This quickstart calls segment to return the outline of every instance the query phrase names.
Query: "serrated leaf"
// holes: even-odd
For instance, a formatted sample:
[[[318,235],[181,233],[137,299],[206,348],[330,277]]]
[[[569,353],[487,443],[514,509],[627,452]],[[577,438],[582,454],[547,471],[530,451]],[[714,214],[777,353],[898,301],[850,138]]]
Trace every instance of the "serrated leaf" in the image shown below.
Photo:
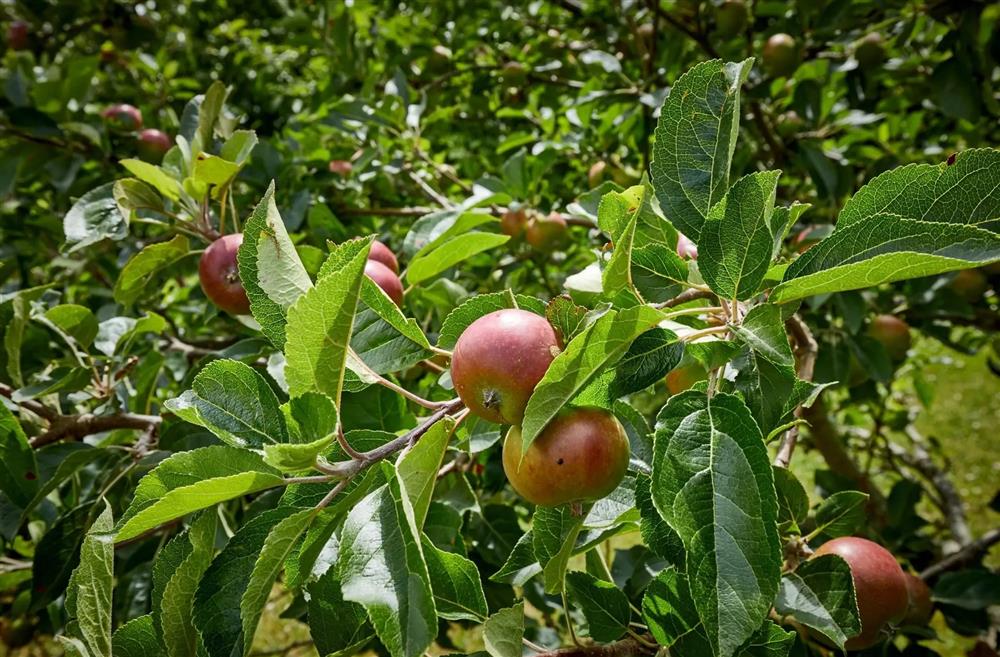
[[[247,159],[258,142],[258,138],[254,130],[235,130],[222,146],[220,150],[220,156],[226,160],[239,164],[243,164]]]
[[[644,542],[656,555],[673,565],[683,568],[685,556],[683,544],[678,534],[665,522],[656,509],[652,498],[650,477],[646,475],[636,476],[635,492],[636,506],[640,513],[640,530]]]
[[[424,536],[423,547],[438,616],[450,620],[468,620],[476,622],[484,620],[488,615],[488,608],[476,564],[463,556],[441,550]]]
[[[653,636],[660,645],[669,648],[679,639],[700,625],[698,613],[691,595],[687,579],[676,567],[668,567],[660,572],[650,583],[643,597],[642,606],[643,618]]]
[[[141,160],[127,158],[118,162],[137,178],[153,187],[162,195],[173,201],[179,200],[181,195],[181,184],[161,167]]]
[[[290,393],[294,396],[311,391],[321,392],[334,399],[339,410],[352,331],[370,240],[363,240],[355,244],[356,251],[336,273],[321,278],[316,286],[300,297],[288,311],[287,340],[285,345],[286,367],[285,371]]]
[[[199,515],[188,530],[174,538],[162,548],[153,563],[153,586],[152,605],[155,628],[168,657],[195,657],[203,644],[194,623],[194,601],[199,582],[211,563],[214,552],[218,515],[212,510]]]
[[[500,569],[489,578],[493,581],[506,583],[516,586],[522,586],[538,573],[542,572],[542,568],[535,556],[532,532],[529,530],[518,540],[506,561]]]
[[[321,657],[347,657],[358,653],[362,647],[375,637],[375,633],[369,622],[364,608],[360,604],[343,600],[340,583],[335,568],[330,568],[321,578],[309,584],[308,620],[311,636]]]
[[[676,296],[688,279],[688,264],[673,250],[665,244],[641,244],[632,251],[631,273],[632,280],[637,290],[647,302],[661,303]]]
[[[332,399],[322,393],[310,392],[290,399],[283,408],[286,408],[286,422],[293,442],[304,443],[310,443],[334,434],[338,426],[338,415],[337,410]]]
[[[565,295],[560,295],[550,300],[545,308],[545,315],[555,331],[561,344],[568,344],[586,325],[587,309],[574,303],[570,297]]]
[[[238,251],[237,258],[240,279],[250,301],[251,314],[260,325],[262,333],[278,348],[283,349],[285,341],[285,309],[269,297],[267,293],[259,282],[258,259],[260,252],[259,241],[268,229],[269,216],[272,211],[277,212],[274,200],[275,185],[273,179],[265,193],[245,223],[242,243]]]
[[[815,512],[816,528],[813,533],[817,535],[822,534],[831,537],[851,535],[867,521],[867,515],[865,510],[869,496],[859,491],[852,491],[848,490],[835,493],[823,501]]]
[[[1000,230],[1000,149],[985,148],[967,150],[959,153],[951,164],[912,164],[887,171],[877,176],[864,186],[846,203],[837,220],[838,230],[881,214],[892,214],[911,219],[974,226],[996,233]]]
[[[452,349],[460,336],[468,326],[481,317],[498,310],[514,308],[519,308],[541,315],[545,315],[545,304],[536,298],[513,293],[509,290],[500,292],[478,295],[472,297],[457,307],[445,318],[438,336],[438,347],[445,349]]]
[[[644,187],[634,187],[623,193],[612,192],[607,194],[602,198],[598,211],[598,221],[603,230],[611,234],[613,242],[613,250],[602,274],[602,286],[604,294],[611,298],[619,291],[634,289],[631,277],[631,268],[633,244]]]
[[[65,603],[67,617],[76,620],[75,633],[87,648],[91,657],[111,657],[112,594],[114,582],[114,546],[108,535],[114,524],[110,505],[105,502],[105,508],[90,527],[81,547],[79,564],[71,576]]]
[[[124,217],[120,211],[113,195],[115,183],[107,183],[87,192],[77,200],[64,217],[63,226],[67,249],[69,254],[105,239],[120,240],[126,237],[128,233],[127,217]]]
[[[208,429],[226,443],[234,447],[256,449],[275,443],[287,443],[289,439],[288,429],[276,395],[262,375],[248,365],[234,360],[222,359],[213,361],[200,371],[192,383],[192,389],[165,403],[166,408],[185,420]]]
[[[524,634],[524,622],[523,601],[510,608],[500,610],[488,618],[483,626],[483,638],[486,650],[491,657],[522,657],[522,641]]]
[[[773,472],[778,502],[778,522],[783,525],[787,523],[793,523],[798,526],[807,518],[809,506],[809,499],[804,487],[796,477],[787,468],[773,467]]]
[[[547,593],[557,593],[563,590],[565,572],[579,533],[583,525],[584,515],[575,516],[569,504],[558,507],[536,507],[532,520],[532,543],[536,559],[542,568],[545,589]]]
[[[699,242],[699,270],[711,289],[723,298],[745,300],[756,294],[771,262],[774,238],[770,228],[779,171],[750,173],[738,180],[727,193],[708,213]]]
[[[795,632],[787,631],[769,620],[765,620],[763,624],[744,645],[737,650],[736,657],[786,657],[789,653],[796,636]]]
[[[399,457],[396,467],[400,484],[412,507],[414,520],[418,529],[423,527],[441,463],[455,424],[452,418],[444,418],[432,426],[413,447]]]
[[[634,340],[626,353],[616,365],[613,378],[610,384],[610,393],[613,398],[618,398],[646,388],[660,380],[679,363],[683,354],[684,346],[673,332],[657,327],[643,333]]]
[[[757,630],[773,601],[781,569],[782,551],[776,527],[777,503],[768,455],[759,429],[741,399],[724,393],[709,398],[702,392],[690,391],[671,397],[659,415],[654,441],[652,495],[656,508],[669,525],[679,534],[687,551],[686,570],[692,594],[712,650],[717,657],[728,657]]]
[[[280,471],[292,473],[305,471],[313,467],[320,455],[327,451],[334,441],[334,435],[330,435],[308,443],[295,443],[267,444],[263,446],[264,458],[265,463]]]
[[[149,283],[151,283],[159,272],[185,257],[190,253],[189,241],[185,235],[177,235],[169,241],[148,246],[131,258],[122,270],[116,281],[114,289],[114,297],[117,302],[124,305],[130,305],[136,301]]]
[[[801,203],[796,201],[790,206],[779,206],[775,207],[771,216],[770,226],[773,237],[773,241],[772,260],[777,257],[781,249],[782,244],[792,226],[796,223],[803,213],[812,207],[810,203]]]
[[[620,311],[610,311],[598,319],[572,340],[550,365],[545,375],[536,387],[528,402],[522,427],[523,452],[526,452],[531,443],[565,404],[584,388],[590,381],[621,358],[635,338],[656,325],[662,318],[662,312],[648,306],[636,306]]]
[[[263,557],[262,553],[272,530],[285,520],[296,515],[296,509],[283,507],[265,511],[247,521],[229,541],[225,547],[213,560],[199,583],[194,600],[194,622],[203,639],[206,653],[211,657],[239,657],[248,654],[251,642],[245,641],[244,624],[245,617],[241,602],[250,585],[258,560]]]
[[[631,615],[628,599],[624,592],[613,583],[601,580],[585,572],[575,571],[566,574],[566,586],[571,597],[580,606],[588,625],[591,638],[600,642],[610,642],[619,639],[627,630]]]
[[[130,620],[115,631],[112,637],[112,654],[116,657],[160,657],[164,655],[163,646],[154,629],[152,616],[148,614]]]
[[[92,311],[86,307],[74,304],[62,304],[51,308],[44,313],[44,317],[61,331],[72,338],[83,348],[88,348],[93,342],[98,332],[98,322]]]
[[[740,114],[740,88],[750,71],[752,58],[738,63],[728,63],[718,60],[701,63],[688,71],[675,82],[661,109],[656,129],[651,168],[652,183],[663,212],[671,223],[698,244],[709,209],[723,198],[727,190],[731,163],[738,133]]]
[[[825,555],[802,562],[794,571],[783,576],[774,604],[775,610],[780,616],[790,616],[800,623],[820,633],[842,650],[847,639],[861,633],[861,628],[855,596],[853,578],[847,562],[837,555]]]
[[[4,404],[0,404],[0,490],[16,505],[24,509],[29,506],[37,493],[39,486],[39,472],[34,451],[29,444],[26,436],[18,421]]]
[[[739,325],[730,325],[735,335],[754,351],[773,363],[782,366],[794,366],[794,358],[784,328],[781,310],[773,304],[760,304],[751,309]]]
[[[782,281],[772,292],[769,298],[772,302],[783,303],[815,295],[871,287],[879,284],[943,273],[983,265],[1000,260],[1000,237],[986,230],[963,224],[922,221],[882,213],[869,216],[835,231],[788,266]]]
[[[408,497],[403,491],[398,478],[393,474],[387,483],[364,498],[349,512],[342,529],[339,564],[344,599],[358,603],[365,607],[378,636],[393,657],[418,657],[429,647],[437,634],[437,616],[427,568],[421,549],[420,535]]]
[[[280,473],[264,463],[261,457],[249,451],[220,445],[201,448],[176,454],[166,459],[140,480],[133,499],[118,525],[115,537],[116,542],[125,541],[166,522],[226,500],[278,486],[284,483]]]
[[[196,157],[193,166],[192,177],[199,183],[218,187],[227,186],[242,168],[239,164],[227,160],[221,157],[203,152]]]
[[[140,180],[133,178],[127,178],[115,181],[112,193],[122,217],[128,222],[133,218],[136,210],[146,210],[159,211],[163,210],[163,199],[152,187]]]
[[[428,252],[419,255],[412,260],[406,271],[406,280],[411,286],[429,279],[463,261],[479,253],[496,247],[507,242],[510,238],[506,235],[476,231],[471,231],[466,233],[454,236]]]

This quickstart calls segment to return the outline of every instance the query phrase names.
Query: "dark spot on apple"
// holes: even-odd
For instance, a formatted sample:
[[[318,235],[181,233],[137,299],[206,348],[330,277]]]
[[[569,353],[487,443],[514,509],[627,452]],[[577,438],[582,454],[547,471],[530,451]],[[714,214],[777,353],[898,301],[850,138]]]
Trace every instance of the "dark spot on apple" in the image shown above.
[[[564,461],[564,459],[563,458],[559,458],[557,461],[558,466],[559,465],[563,465]]]

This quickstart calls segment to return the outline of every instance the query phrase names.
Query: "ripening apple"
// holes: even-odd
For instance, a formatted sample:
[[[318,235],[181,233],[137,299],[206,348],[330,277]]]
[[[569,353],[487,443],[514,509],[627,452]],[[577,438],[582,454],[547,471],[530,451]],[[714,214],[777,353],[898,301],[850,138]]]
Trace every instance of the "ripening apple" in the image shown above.
[[[137,137],[137,151],[141,159],[153,163],[157,164],[161,162],[164,156],[172,146],[171,140],[167,134],[157,129],[145,129],[140,131]]]
[[[707,378],[707,372],[700,365],[695,362],[679,365],[673,369],[666,375],[665,380],[670,395],[676,395],[689,389],[698,382]]]
[[[676,249],[677,253],[681,258],[695,260],[698,258],[698,252],[697,245],[692,240],[682,233],[678,233],[678,239]]]
[[[599,160],[592,165],[588,171],[588,183],[590,188],[595,188],[603,182],[604,177],[607,166],[607,162],[603,160]]]
[[[742,32],[746,28],[748,21],[748,12],[745,3],[741,0],[725,0],[717,9],[715,13],[716,31],[723,38],[731,38]]]
[[[982,298],[989,288],[989,283],[985,275],[980,271],[976,269],[965,269],[956,273],[950,284],[950,288],[961,298],[970,303],[974,303],[982,299]]]
[[[397,306],[402,306],[404,292],[402,284],[398,276],[388,267],[381,262],[370,259],[366,263],[364,269],[364,274],[370,278],[379,287],[395,302]]]
[[[909,604],[907,612],[902,624],[914,626],[925,626],[930,620],[934,612],[931,590],[921,578],[909,573],[905,573]]]
[[[536,249],[542,251],[552,251],[563,239],[567,232],[567,222],[558,212],[553,212],[548,215],[536,215],[529,220],[525,228],[525,241]]]
[[[868,328],[868,334],[884,346],[891,359],[898,362],[904,360],[912,342],[909,326],[906,322],[892,315],[882,314],[874,318]]]
[[[458,339],[452,355],[451,376],[456,392],[472,413],[489,421],[507,424],[519,424],[523,418],[525,407],[536,385],[543,377],[559,348],[557,336],[547,319],[528,311],[517,309],[503,309],[485,315],[468,326]]]
[[[6,39],[8,48],[15,51],[27,49],[30,35],[28,23],[22,20],[14,20],[8,26],[6,35]]]
[[[102,111],[101,115],[108,123],[112,128],[129,132],[138,130],[142,128],[143,122],[141,111],[137,108],[128,104],[117,104],[109,107]]]
[[[771,36],[764,45],[763,52],[763,65],[774,77],[786,77],[794,73],[800,63],[797,43],[793,37],[785,33],[778,33]]]
[[[520,237],[523,233],[528,222],[527,212],[522,208],[516,209],[507,209],[500,218],[500,224],[501,232],[513,238]]]
[[[373,240],[367,259],[376,261],[391,269],[393,273],[398,274],[399,270],[398,260],[392,250],[382,242],[378,240]]]
[[[330,172],[345,178],[349,177],[352,171],[353,167],[352,163],[347,160],[331,160],[328,166]]]
[[[207,297],[219,308],[234,315],[244,315],[250,313],[250,303],[240,279],[237,261],[237,254],[243,240],[243,233],[234,233],[223,236],[212,242],[202,255],[199,264],[199,276],[202,288]]]
[[[861,633],[845,642],[848,650],[857,650],[870,647],[882,641],[892,625],[901,622],[907,612],[909,600],[905,574],[893,555],[883,547],[867,539],[856,537],[841,537],[826,542],[815,551],[814,557],[835,553],[846,561],[851,570],[861,624]]]
[[[515,491],[528,501],[540,506],[552,507],[574,502],[597,500],[607,496],[620,484],[628,467],[630,451],[627,435],[620,422],[610,412],[595,408],[572,408],[561,411],[533,441],[522,457],[522,432],[519,426],[512,427],[505,438],[502,456],[505,473]]]

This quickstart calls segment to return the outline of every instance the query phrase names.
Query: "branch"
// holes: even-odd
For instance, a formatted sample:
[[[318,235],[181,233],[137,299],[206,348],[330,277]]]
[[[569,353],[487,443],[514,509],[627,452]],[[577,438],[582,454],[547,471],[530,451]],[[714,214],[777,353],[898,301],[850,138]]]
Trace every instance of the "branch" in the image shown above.
[[[52,421],[60,416],[57,412],[34,400],[26,400],[18,402],[13,402],[21,407],[28,410],[42,418],[47,420]],[[16,391],[8,385],[0,383],[0,396],[10,399]]]
[[[593,645],[577,646],[538,653],[535,657],[633,657],[650,654],[655,651],[645,647],[634,639],[629,638],[614,643],[603,645]]]
[[[786,320],[786,326],[793,338],[795,345],[795,354],[797,365],[797,375],[800,380],[811,381],[813,377],[818,346],[808,327],[796,314]],[[797,423],[785,433],[773,464],[778,467],[787,468],[791,460],[799,435],[799,426]],[[803,411],[800,406],[795,412],[796,417],[802,419]]]
[[[995,528],[951,555],[932,565],[919,574],[922,579],[927,580],[947,571],[974,561],[984,554],[993,546],[1000,543],[1000,528]]]
[[[100,416],[85,413],[76,415],[58,416],[54,419],[47,431],[32,438],[29,442],[34,449],[65,439],[79,439],[86,436],[116,429],[129,429],[146,430],[159,426],[162,421],[160,416],[125,413]]]
[[[710,291],[697,288],[692,288],[685,291],[673,298],[661,303],[654,306],[661,309],[671,308],[699,299],[715,299],[716,295]]]

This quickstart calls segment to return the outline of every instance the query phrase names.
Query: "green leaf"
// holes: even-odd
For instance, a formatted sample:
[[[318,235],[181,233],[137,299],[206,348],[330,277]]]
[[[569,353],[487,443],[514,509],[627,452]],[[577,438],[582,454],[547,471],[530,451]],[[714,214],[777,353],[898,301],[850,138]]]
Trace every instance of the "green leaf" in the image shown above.
[[[450,620],[458,620],[483,621],[488,615],[488,608],[476,564],[470,560],[458,554],[447,552],[436,547],[428,538],[424,537],[423,546],[438,617]]]
[[[87,192],[76,201],[64,218],[63,226],[68,252],[72,253],[105,239],[120,240],[126,237],[128,233],[127,219],[119,210],[113,194],[115,183],[107,183]]]
[[[15,402],[20,402],[59,392],[74,392],[88,387],[93,381],[93,371],[86,367],[58,367],[44,374],[35,375],[36,382],[18,389],[10,398]]]
[[[605,295],[612,298],[618,291],[634,289],[631,274],[631,268],[633,244],[644,187],[635,187],[623,193],[611,192],[602,197],[598,212],[598,224],[607,232],[611,234],[613,242],[612,254],[602,274],[602,287]],[[632,193],[636,189],[638,194]]]
[[[439,470],[450,438],[456,423],[450,418],[445,418],[433,425],[414,446],[399,457],[396,467],[400,484],[412,507],[414,521],[417,528],[422,528],[427,514]]]
[[[700,620],[691,595],[687,579],[679,570],[673,567],[668,567],[660,572],[650,583],[643,597],[642,606],[643,618],[653,636],[660,645],[670,648],[682,637],[694,629],[700,627]]]
[[[736,181],[724,198],[711,208],[703,227],[699,247],[699,268],[705,280],[714,292],[726,299],[747,299],[756,294],[765,276],[772,257],[774,239],[771,230],[771,220],[779,171],[752,173]]]
[[[636,477],[635,492],[636,506],[640,513],[640,529],[643,540],[653,553],[670,563],[679,567],[683,567],[685,555],[683,543],[675,531],[665,522],[656,509],[652,499],[651,486],[651,480],[649,476],[643,474]]]
[[[584,514],[575,517],[569,505],[558,507],[536,507],[532,521],[532,542],[536,559],[543,569],[544,587],[547,593],[557,593],[562,591],[564,586],[564,575],[579,533],[583,525]]]
[[[486,650],[491,657],[522,657],[522,640],[524,636],[524,619],[523,602],[519,602],[512,607],[499,610],[483,623],[483,638]]]
[[[249,654],[255,632],[266,603],[286,559],[315,518],[317,512],[313,509],[304,509],[281,520],[270,530],[255,562],[246,588],[239,603],[240,614],[242,621],[242,644],[244,648],[244,656]]]
[[[611,398],[620,398],[637,391],[647,388],[660,380],[680,362],[684,348],[683,343],[679,342],[676,335],[669,330],[657,327],[649,330],[636,337],[626,353],[616,365],[610,387]]]
[[[912,164],[887,171],[877,176],[861,189],[846,203],[837,220],[837,230],[842,229],[876,215],[891,214],[905,218],[939,223],[962,224],[978,227],[995,233],[1000,232],[1000,151],[992,148],[966,150],[958,154],[952,163],[931,164]]]
[[[760,431],[741,399],[724,393],[709,398],[702,392],[690,391],[671,397],[659,415],[654,440],[652,495],[656,508],[671,527],[680,535],[687,551],[686,568],[692,595],[712,650],[717,657],[728,657],[757,630],[773,601],[780,575],[782,552],[776,526],[777,502],[769,459]]]
[[[285,308],[270,298],[259,282],[258,261],[260,250],[258,242],[267,230],[269,215],[275,206],[274,201],[275,186],[273,180],[244,226],[244,237],[237,256],[240,279],[250,301],[251,312],[255,320],[260,324],[262,333],[278,348],[283,349],[285,341]]]
[[[580,333],[551,363],[545,375],[536,387],[528,402],[522,427],[523,452],[526,452],[531,443],[559,411],[596,376],[619,360],[635,338],[656,325],[662,319],[662,312],[647,306],[637,306],[620,311],[609,311]]]
[[[286,312],[296,300],[312,288],[313,284],[288,234],[275,202],[274,193],[269,193],[262,199],[261,205],[266,204],[266,209],[254,224],[254,229],[258,231],[251,237],[256,247],[256,264],[257,282],[260,288],[268,298]],[[243,238],[247,240],[247,229]]]
[[[943,604],[955,606],[970,611],[980,610],[1000,604],[1000,574],[979,568],[974,568],[957,572],[944,573],[934,587],[933,592],[934,601]]]
[[[194,624],[194,601],[199,582],[211,563],[214,553],[218,516],[214,511],[206,511],[198,516],[189,529],[175,537],[161,549],[153,563],[153,584],[152,607],[156,630],[168,657],[189,657],[196,655],[203,642]]]
[[[196,136],[199,140],[201,149],[208,149],[212,144],[214,130],[229,92],[221,81],[214,81],[202,98],[198,110],[197,132]]]
[[[148,614],[130,620],[115,631],[112,637],[112,654],[116,657],[160,657],[164,655],[163,646],[154,629],[152,616]]]
[[[343,599],[340,582],[335,568],[331,568],[317,580],[309,584],[308,620],[310,632],[317,650],[322,657],[348,657],[360,653],[362,648],[375,637],[375,633],[369,622],[365,609],[360,605]]]
[[[61,331],[72,338],[82,347],[86,349],[92,344],[98,332],[98,322],[93,313],[86,307],[73,304],[62,304],[49,309],[44,313],[44,317]]]
[[[0,490],[16,505],[24,509],[30,505],[39,488],[38,478],[39,472],[34,451],[29,444],[26,436],[18,421],[4,404],[0,403]]]
[[[110,505],[105,502],[105,508],[89,529],[81,547],[79,564],[71,576],[65,603],[67,617],[76,620],[75,632],[87,648],[91,657],[111,657],[112,594],[114,581],[114,546],[108,535],[114,524]]]
[[[333,443],[335,439],[333,435],[329,435],[308,443],[267,444],[263,446],[264,462],[274,468],[283,472],[299,472],[311,469],[316,463],[317,457],[326,452]]]
[[[541,315],[545,315],[545,304],[536,298],[513,293],[508,290],[500,292],[473,296],[450,312],[443,322],[438,337],[438,347],[445,349],[452,349],[461,335],[468,326],[481,317],[498,310],[514,308],[519,308]]]
[[[195,158],[192,176],[198,183],[220,187],[228,185],[239,172],[242,167],[238,164],[217,156],[202,152]]]
[[[254,130],[236,130],[226,141],[221,148],[220,155],[223,159],[243,165],[258,142],[258,138]]]
[[[273,557],[266,545],[273,529],[279,527],[283,521],[298,516],[294,508],[281,507],[258,514],[244,524],[229,541],[224,549],[216,556],[200,581],[195,595],[193,616],[195,624],[201,634],[207,654],[211,657],[238,657],[248,655],[251,645],[245,638],[244,622],[246,612],[242,602],[250,590],[251,582],[257,572],[256,565],[263,558],[265,549]]]
[[[761,304],[756,306],[749,311],[741,324],[730,326],[736,336],[754,351],[776,365],[789,366],[794,366],[794,357],[784,327],[781,310],[773,304]]]
[[[149,210],[157,212],[161,212],[164,208],[162,197],[152,187],[140,180],[133,178],[127,178],[116,181],[113,188],[113,196],[122,217],[128,222],[133,219],[137,210]]]
[[[763,624],[746,643],[736,651],[736,657],[786,657],[789,653],[796,636],[794,632],[787,631],[769,620],[765,620]]]
[[[675,251],[665,244],[652,243],[639,246],[632,251],[631,278],[637,290],[647,302],[656,303],[664,302],[680,293],[688,278],[688,264]]]
[[[775,207],[771,216],[770,226],[774,241],[771,258],[772,260],[778,256],[780,252],[782,244],[792,226],[796,223],[803,213],[812,207],[810,203],[801,203],[796,201],[790,206],[779,206]]]
[[[278,471],[266,465],[260,456],[242,449],[218,445],[177,453],[163,461],[139,482],[133,499],[117,527],[115,538],[116,542],[126,541],[166,522],[226,500],[282,485],[284,481]]]
[[[570,596],[580,606],[588,625],[591,638],[600,642],[610,642],[619,639],[627,630],[631,615],[628,598],[614,583],[601,580],[585,572],[574,571],[566,574],[566,583]]]
[[[772,302],[783,303],[815,295],[870,287],[883,283],[933,275],[987,264],[1000,260],[1000,237],[984,229],[955,223],[938,223],[904,218],[897,215],[881,213],[869,216],[835,231],[792,263],[786,271],[782,282],[772,292],[769,298]]]
[[[161,167],[136,159],[122,159],[119,163],[140,180],[152,186],[162,195],[173,201],[179,201],[181,194],[181,184]]]
[[[803,486],[796,476],[787,469],[779,467],[773,467],[773,472],[778,502],[778,522],[783,525],[793,523],[797,526],[804,522],[808,514],[809,504],[808,496]]]
[[[817,509],[815,513],[816,528],[812,534],[817,535],[823,534],[831,538],[841,536],[851,535],[867,521],[866,508],[869,495],[861,492],[848,490],[835,493],[823,501]]]
[[[371,239],[351,244],[351,248],[356,251],[336,273],[320,278],[316,286],[300,297],[288,311],[288,338],[285,347],[286,365],[285,372],[290,394],[295,396],[311,391],[321,392],[334,399],[339,410],[354,319]]]
[[[149,245],[130,259],[117,278],[114,289],[114,299],[122,305],[130,305],[138,299],[144,290],[155,278],[159,272],[190,254],[190,246],[187,237],[183,235],[176,235],[171,241]]]
[[[574,303],[570,297],[565,295],[561,295],[550,300],[545,308],[545,315],[555,331],[561,344],[568,344],[586,325],[587,309]]]
[[[287,402],[286,422],[289,427],[292,442],[303,443],[310,443],[333,434],[337,431],[338,423],[338,415],[337,410],[332,399],[321,393],[309,392],[293,398]]]
[[[847,562],[837,555],[824,555],[800,563],[796,569],[783,577],[774,603],[775,611],[782,616],[790,616],[800,623],[822,634],[838,648],[844,651],[844,642],[862,632],[855,597],[853,578]]]
[[[235,360],[221,359],[211,362],[200,371],[192,383],[192,389],[166,402],[165,407],[186,421],[207,428],[224,442],[234,447],[256,449],[275,443],[287,443],[289,439],[288,429],[276,395],[263,376],[248,365]]]
[[[429,647],[437,634],[437,616],[427,568],[421,549],[419,532],[412,507],[397,477],[393,475],[386,484],[369,494],[350,511],[342,529],[339,568],[344,599],[358,603],[365,607],[378,636],[393,657],[418,657]]]
[[[543,570],[535,556],[532,531],[528,531],[518,540],[506,561],[499,571],[489,577],[491,581],[507,583],[516,586],[522,586]]]
[[[738,133],[740,114],[740,87],[748,76],[753,60],[748,59],[738,63],[727,63],[717,60],[702,63],[689,70],[676,81],[662,106],[656,129],[651,168],[652,184],[664,213],[670,222],[695,242],[699,242],[703,225],[710,210],[728,192],[729,174]]]
[[[399,308],[378,286],[372,279],[365,277],[362,284],[361,293],[361,301],[383,321],[394,329],[398,334],[426,351],[430,351],[430,345],[422,329],[415,319],[406,317]],[[357,326],[354,332],[358,332]]]
[[[505,235],[475,231],[454,236],[427,253],[422,253],[413,259],[406,271],[406,280],[411,286],[429,279],[463,261],[479,253],[496,247],[507,242],[510,238]]]

